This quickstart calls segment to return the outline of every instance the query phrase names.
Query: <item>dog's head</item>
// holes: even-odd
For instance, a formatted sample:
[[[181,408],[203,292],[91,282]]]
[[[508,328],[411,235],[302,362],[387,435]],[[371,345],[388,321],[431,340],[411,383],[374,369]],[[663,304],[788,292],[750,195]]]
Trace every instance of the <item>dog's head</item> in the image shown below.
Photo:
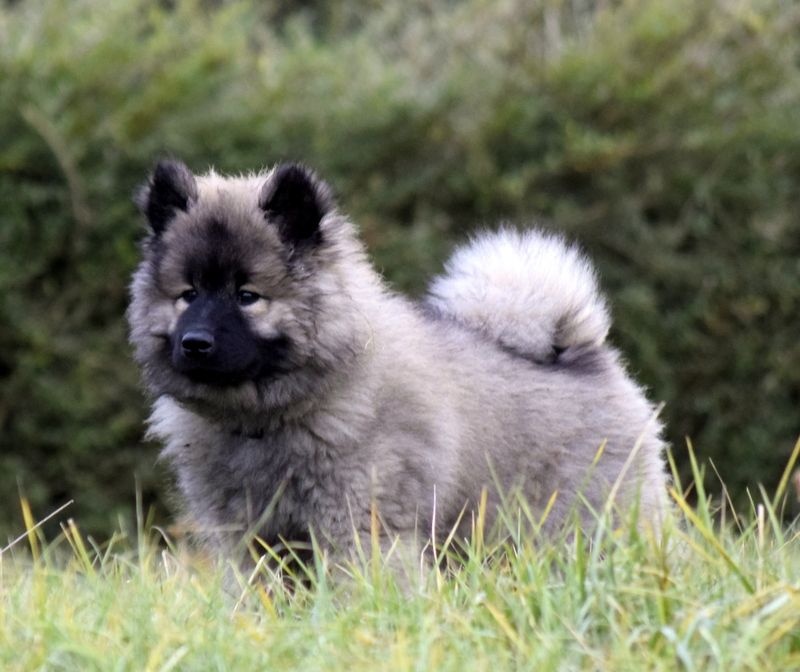
[[[169,394],[185,401],[195,400],[234,406],[260,404],[271,395],[275,399],[299,394],[299,383],[334,367],[338,357],[346,359],[358,337],[347,322],[353,311],[348,302],[346,262],[359,248],[346,222],[335,211],[329,188],[306,168],[293,164],[280,165],[267,173],[245,177],[195,176],[182,162],[161,161],[135,199],[147,221],[149,232],[144,244],[144,259],[134,275],[131,305],[128,312],[132,340],[148,386],[156,394]]]

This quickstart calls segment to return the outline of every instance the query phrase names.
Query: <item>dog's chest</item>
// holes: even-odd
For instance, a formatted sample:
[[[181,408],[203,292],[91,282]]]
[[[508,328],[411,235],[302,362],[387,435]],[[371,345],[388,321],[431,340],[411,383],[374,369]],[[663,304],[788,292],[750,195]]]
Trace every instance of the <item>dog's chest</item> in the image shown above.
[[[369,505],[370,489],[370,469],[352,438],[339,432],[322,432],[318,427],[294,426],[271,432],[256,430],[219,432],[216,437],[206,437],[205,446],[194,452],[197,458],[177,465],[182,489],[194,510],[211,514],[217,525],[233,525],[243,531],[255,531],[271,544],[280,539],[305,538],[310,528],[320,535],[338,537],[360,526]]]

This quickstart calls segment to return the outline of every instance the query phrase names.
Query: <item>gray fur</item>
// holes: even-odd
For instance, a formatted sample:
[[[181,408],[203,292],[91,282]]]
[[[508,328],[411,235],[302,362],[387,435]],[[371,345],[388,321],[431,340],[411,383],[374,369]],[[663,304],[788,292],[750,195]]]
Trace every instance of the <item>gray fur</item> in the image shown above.
[[[566,521],[580,494],[594,510],[601,510],[617,480],[616,503],[624,508],[637,500],[642,521],[657,526],[667,509],[660,425],[642,391],[626,373],[615,350],[604,343],[607,318],[605,304],[594,286],[584,295],[571,290],[561,298],[558,279],[549,278],[546,316],[554,328],[530,336],[526,326],[538,312],[539,294],[515,303],[523,314],[486,330],[459,314],[459,298],[449,296],[442,280],[425,308],[389,291],[368,261],[349,219],[329,208],[319,224],[320,242],[300,255],[287,252],[275,226],[259,207],[259,194],[269,193],[273,172],[243,177],[197,176],[197,193],[185,212],[178,210],[161,235],[150,234],[132,284],[131,339],[148,388],[155,400],[149,433],[163,442],[193,527],[208,540],[230,552],[235,539],[258,522],[256,531],[267,543],[306,538],[311,529],[325,547],[347,553],[357,537],[368,538],[373,505],[390,535],[425,540],[433,531],[446,534],[459,520],[469,521],[483,489],[488,490],[490,522],[500,498],[498,491],[520,491],[535,512],[542,512],[554,491],[559,491],[547,522],[553,530]],[[285,334],[292,344],[286,371],[271,379],[221,388],[190,381],[173,369],[164,351],[176,322],[182,258],[202,244],[204,223],[212,219],[224,224],[241,246],[241,255],[270,301],[263,311],[247,317],[254,331]],[[499,288],[484,286],[488,279],[479,274],[474,277],[476,295],[493,296]],[[573,249],[549,240],[549,255]],[[580,333],[582,338],[557,342],[556,334]],[[587,527],[593,521],[587,507],[577,506]],[[539,355],[552,348],[556,354],[543,364]],[[594,273],[581,255],[580,262],[594,283]],[[597,466],[591,466],[600,446],[606,446]],[[572,323],[570,315],[580,315],[584,328]],[[507,291],[521,291],[512,276]],[[628,471],[622,468],[636,446]],[[535,232],[525,245],[537,246]]]

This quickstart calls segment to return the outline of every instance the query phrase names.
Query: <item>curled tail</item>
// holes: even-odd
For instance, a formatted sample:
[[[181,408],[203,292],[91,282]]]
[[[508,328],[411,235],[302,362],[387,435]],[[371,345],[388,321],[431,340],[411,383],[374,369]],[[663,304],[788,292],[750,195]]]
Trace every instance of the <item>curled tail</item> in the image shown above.
[[[611,323],[604,297],[600,294],[595,269],[579,249],[558,236],[534,230],[522,232],[506,229],[495,233],[483,233],[455,252],[446,265],[444,274],[433,281],[426,302],[436,312],[482,332],[510,350],[540,362],[553,362],[564,350],[566,359],[573,352],[599,346],[604,342]]]

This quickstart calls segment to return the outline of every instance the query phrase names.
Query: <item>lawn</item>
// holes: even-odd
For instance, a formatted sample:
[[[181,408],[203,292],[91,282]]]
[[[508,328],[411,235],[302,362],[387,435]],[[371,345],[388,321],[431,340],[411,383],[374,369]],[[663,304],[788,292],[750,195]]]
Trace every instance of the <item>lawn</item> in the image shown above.
[[[140,516],[139,530],[118,533],[103,544],[86,537],[72,520],[64,524],[60,536],[45,543],[23,501],[29,534],[0,555],[0,667],[4,670],[207,670],[212,669],[349,670],[662,670],[785,670],[800,669],[800,530],[778,522],[798,447],[778,490],[771,498],[762,492],[747,513],[735,515],[724,499],[714,500],[700,488],[674,483],[675,518],[657,536],[626,525],[610,526],[602,516],[592,538],[574,532],[559,540],[545,540],[517,522],[521,515],[507,517],[508,540],[493,546],[479,534],[457,554],[445,547],[440,563],[424,564],[403,581],[380,560],[356,562],[334,572],[320,560],[315,567],[278,572],[261,568],[249,576],[239,575],[185,543],[174,543]],[[692,507],[683,493],[691,493]]]

